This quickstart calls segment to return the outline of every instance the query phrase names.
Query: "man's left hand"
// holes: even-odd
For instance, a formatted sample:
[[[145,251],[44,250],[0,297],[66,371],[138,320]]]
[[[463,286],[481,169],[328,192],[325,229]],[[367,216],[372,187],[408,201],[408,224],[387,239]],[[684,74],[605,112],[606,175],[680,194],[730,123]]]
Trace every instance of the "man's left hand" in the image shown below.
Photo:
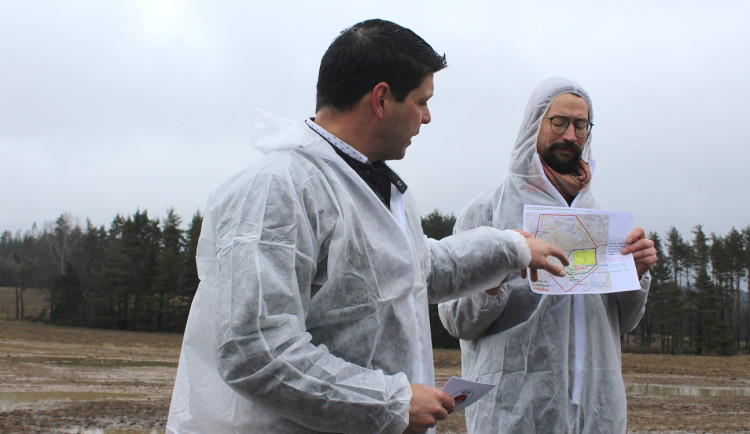
[[[632,252],[639,280],[657,261],[657,253],[653,241],[648,238],[642,228],[634,228],[626,238],[628,245],[620,251],[624,255]]]

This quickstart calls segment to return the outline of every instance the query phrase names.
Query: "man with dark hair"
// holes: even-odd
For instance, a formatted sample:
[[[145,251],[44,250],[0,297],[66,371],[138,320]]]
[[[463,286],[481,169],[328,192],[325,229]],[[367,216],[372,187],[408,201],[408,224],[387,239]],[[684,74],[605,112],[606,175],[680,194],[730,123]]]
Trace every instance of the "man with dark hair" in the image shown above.
[[[415,204],[404,183],[383,161],[403,158],[411,139],[431,119],[427,103],[433,93],[433,73],[445,67],[445,59],[414,33],[389,21],[369,20],[343,31],[324,55],[321,65],[316,116],[304,122],[285,121],[261,112],[255,119],[257,146],[269,153],[261,162],[231,178],[210,197],[198,246],[197,261],[201,281],[188,318],[167,427],[167,432],[233,432],[294,433],[322,432],[371,433],[423,432],[453,411],[453,399],[446,393],[435,388],[427,304],[495,287],[514,269],[543,268],[559,274],[563,270],[546,260],[550,254],[566,262],[559,249],[511,231],[483,228],[438,241],[425,238]]]
[[[375,19],[360,23],[342,32],[338,38],[331,44],[321,61],[317,85],[317,100],[316,111],[327,106],[343,111],[350,109],[360,100],[362,96],[380,82],[387,82],[396,101],[402,102],[409,92],[421,84],[426,75],[434,74],[448,66],[445,57],[438,54],[420,37],[412,31],[389,21]],[[352,53],[356,53],[358,59],[352,62]]]
[[[651,278],[648,271],[657,260],[654,244],[639,227],[630,232],[621,253],[633,255],[640,286],[637,290],[604,294],[542,295],[533,292],[525,278],[515,272],[501,287],[439,304],[441,322],[451,334],[461,339],[462,373],[466,378],[498,385],[491,392],[465,411],[469,433],[624,433],[626,429],[626,402],[620,364],[620,336],[634,328],[643,314]],[[579,84],[564,78],[556,77],[541,82],[530,97],[511,157],[510,172],[503,181],[475,198],[459,215],[455,229],[457,235],[477,227],[488,226],[503,229],[522,226],[524,204],[607,210],[606,205],[590,190],[593,168],[591,131],[593,124],[593,109],[590,96]]]

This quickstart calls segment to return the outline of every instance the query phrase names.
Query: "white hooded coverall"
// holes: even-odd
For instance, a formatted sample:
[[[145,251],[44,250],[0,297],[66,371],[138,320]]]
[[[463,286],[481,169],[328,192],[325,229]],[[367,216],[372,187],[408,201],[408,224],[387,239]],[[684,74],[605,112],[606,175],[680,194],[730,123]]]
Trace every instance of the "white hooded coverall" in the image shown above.
[[[514,232],[483,228],[436,241],[423,236],[420,217],[408,191],[403,195],[393,188],[390,211],[363,180],[338,156],[330,144],[302,122],[290,122],[259,113],[254,121],[260,132],[255,145],[270,153],[261,162],[228,180],[209,199],[198,247],[197,260],[200,282],[187,323],[167,426],[168,432],[191,433],[401,433],[407,426],[412,383],[435,385],[427,303],[437,302],[497,286],[510,270],[527,267],[531,255],[523,238]]]
[[[468,379],[498,385],[491,392],[465,411],[469,433],[624,433],[626,429],[626,398],[620,363],[620,335],[633,329],[643,315],[650,281],[648,272],[642,277],[640,290],[598,295],[540,295],[532,292],[527,281],[515,271],[496,297],[482,293],[439,304],[439,314],[444,326],[452,335],[461,339],[462,375]],[[456,233],[485,225],[503,229],[523,227],[522,217],[524,204],[563,206],[569,205],[544,175],[536,146],[537,138],[542,119],[552,101],[562,93],[574,93],[588,102],[590,119],[593,124],[592,104],[588,93],[576,83],[562,77],[543,81],[530,96],[512,154],[509,175],[499,184],[474,199],[458,216]],[[576,196],[570,207],[597,209],[608,209],[591,191],[590,185]],[[591,157],[591,134],[581,155],[594,169]]]

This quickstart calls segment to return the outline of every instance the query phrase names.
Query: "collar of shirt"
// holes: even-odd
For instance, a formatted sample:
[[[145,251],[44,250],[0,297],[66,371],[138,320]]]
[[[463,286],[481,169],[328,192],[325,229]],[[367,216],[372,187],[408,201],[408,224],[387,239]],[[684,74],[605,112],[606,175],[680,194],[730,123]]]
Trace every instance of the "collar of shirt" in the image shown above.
[[[353,169],[357,172],[384,202],[388,208],[389,204],[390,193],[389,188],[390,184],[394,185],[398,191],[402,194],[406,191],[407,186],[399,176],[394,172],[383,162],[370,163],[367,157],[314,122],[313,119],[304,120],[308,126],[326,140],[348,164]]]
[[[307,125],[332,145],[340,150],[345,154],[362,163],[370,164],[368,158],[355,149],[324,129],[313,121],[313,119],[306,119],[305,121]]]

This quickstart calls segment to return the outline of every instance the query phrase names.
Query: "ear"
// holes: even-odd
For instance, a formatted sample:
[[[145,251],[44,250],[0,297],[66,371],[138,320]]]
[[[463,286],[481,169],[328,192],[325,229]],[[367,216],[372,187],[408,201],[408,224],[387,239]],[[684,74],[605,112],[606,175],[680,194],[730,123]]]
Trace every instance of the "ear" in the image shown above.
[[[387,98],[390,94],[390,86],[385,82],[380,82],[372,89],[371,94],[371,104],[373,112],[378,119],[381,120],[385,117],[385,107]]]

